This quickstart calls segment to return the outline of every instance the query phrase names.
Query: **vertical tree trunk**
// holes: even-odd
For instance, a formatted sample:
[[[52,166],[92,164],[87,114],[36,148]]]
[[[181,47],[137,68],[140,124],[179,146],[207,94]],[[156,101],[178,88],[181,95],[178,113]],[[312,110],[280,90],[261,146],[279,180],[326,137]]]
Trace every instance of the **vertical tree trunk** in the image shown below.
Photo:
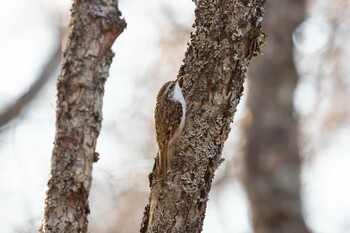
[[[195,31],[191,36],[191,42],[185,55],[184,64],[180,69],[179,76],[183,76],[183,90],[187,105],[186,121],[184,131],[175,142],[175,156],[170,159],[168,176],[164,182],[158,175],[157,171],[159,167],[157,160],[150,176],[151,191],[148,205],[145,210],[140,232],[200,232],[202,228],[208,197],[215,171],[222,161],[221,154],[224,144],[230,131],[230,125],[242,94],[245,75],[248,66],[253,55],[258,54],[260,44],[264,42],[264,36],[261,32],[261,26],[264,10],[264,0],[233,1],[225,0],[200,0],[196,10]]]
[[[57,82],[56,132],[51,164],[51,170],[40,232],[52,232],[56,233],[63,232],[87,232],[89,208],[88,199],[92,177],[92,164],[97,158],[98,154],[95,150],[97,138],[101,129],[102,113],[102,99],[104,91],[104,84],[108,76],[109,68],[114,55],[110,47],[126,26],[125,20],[120,19],[120,13],[117,6],[117,0],[106,1],[98,0],[87,0],[83,1],[75,0],[71,11],[70,33],[68,43],[63,55],[63,62],[61,72]]]
[[[297,233],[308,232],[302,216],[300,193],[300,162],[297,131],[298,125],[293,106],[293,98],[298,78],[293,59],[293,46],[292,35],[295,29],[302,21],[304,17],[304,0],[272,0],[267,3],[266,9],[267,13],[265,19],[266,30],[269,36],[269,45],[264,51],[264,55],[255,60],[251,70],[249,85],[248,107],[252,116],[246,128],[246,139],[245,170],[244,181],[250,201],[253,226],[256,233]]]

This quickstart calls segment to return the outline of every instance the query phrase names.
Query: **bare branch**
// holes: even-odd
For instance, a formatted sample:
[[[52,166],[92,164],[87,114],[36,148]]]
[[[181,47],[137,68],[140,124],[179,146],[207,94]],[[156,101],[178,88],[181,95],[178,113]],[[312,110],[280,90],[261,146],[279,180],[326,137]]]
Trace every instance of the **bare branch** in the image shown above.
[[[26,92],[16,100],[13,104],[3,111],[0,115],[0,132],[6,124],[17,117],[26,106],[32,101],[42,88],[52,75],[57,67],[60,61],[61,55],[61,47],[59,42],[59,44],[43,69],[39,76],[27,92]]]
[[[166,179],[162,179],[158,174],[159,164],[156,162],[150,177],[151,192],[148,205],[145,210],[141,228],[141,232],[200,232],[202,228],[208,197],[215,171],[223,160],[221,154],[225,142],[230,131],[230,125],[243,91],[243,85],[246,71],[252,57],[260,53],[260,47],[264,41],[264,35],[261,31],[261,24],[264,13],[264,0],[235,1],[223,0],[219,1],[209,0],[200,0],[195,11],[196,17],[194,25],[196,31],[191,34],[191,41],[185,55],[184,62],[179,72],[179,77],[183,77],[182,88],[187,104],[186,121],[184,131],[174,142],[175,154],[169,161],[169,167]]]
[[[88,225],[87,217],[90,212],[88,199],[92,180],[92,168],[98,157],[96,150],[97,138],[101,130],[102,114],[102,107],[105,83],[109,75],[109,71],[114,55],[110,48],[116,39],[123,31],[126,26],[125,21],[120,17],[121,13],[118,8],[117,0],[106,1],[100,0],[90,0],[84,1],[74,0],[72,5],[69,38],[64,52],[61,72],[57,82],[56,128],[54,148],[52,154],[50,177],[46,194],[45,204],[40,233],[63,233],[67,232],[74,233],[87,233]]]

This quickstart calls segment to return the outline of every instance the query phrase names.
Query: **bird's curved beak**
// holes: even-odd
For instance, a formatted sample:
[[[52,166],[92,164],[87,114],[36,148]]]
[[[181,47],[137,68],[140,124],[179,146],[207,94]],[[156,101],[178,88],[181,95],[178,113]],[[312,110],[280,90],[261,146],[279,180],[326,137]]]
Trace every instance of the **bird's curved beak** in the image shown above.
[[[183,81],[183,77],[185,76],[180,76],[182,77],[178,77],[176,81],[179,85],[181,87],[182,87]]]

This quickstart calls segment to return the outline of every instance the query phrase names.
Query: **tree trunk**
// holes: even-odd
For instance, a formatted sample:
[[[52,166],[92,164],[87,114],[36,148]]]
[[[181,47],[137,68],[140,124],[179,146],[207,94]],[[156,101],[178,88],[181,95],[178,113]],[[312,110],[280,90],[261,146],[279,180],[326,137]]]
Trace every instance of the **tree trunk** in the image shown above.
[[[264,55],[253,61],[249,83],[248,107],[251,114],[246,129],[246,144],[244,160],[245,166],[244,182],[249,196],[253,226],[256,233],[299,233],[308,232],[302,216],[300,193],[300,161],[298,145],[298,125],[293,106],[293,99],[298,77],[293,58],[293,46],[292,35],[294,31],[304,18],[304,0],[272,0],[267,3],[266,9],[267,13],[265,19],[266,30],[269,36],[269,45],[264,51]]]
[[[221,156],[222,149],[230,131],[230,126],[242,93],[245,74],[251,58],[259,53],[259,47],[264,41],[264,36],[261,32],[261,24],[264,12],[264,0],[233,1],[223,0],[200,0],[196,10],[195,31],[191,36],[191,42],[185,55],[184,63],[180,69],[179,76],[183,76],[183,83],[182,88],[187,104],[186,123],[182,133],[174,143],[175,155],[170,159],[167,180],[162,180],[158,173],[159,165],[156,159],[153,171],[150,175],[150,184],[151,190],[149,203],[146,207],[141,227],[141,232],[200,232],[202,228],[208,197],[215,171],[223,160]]]
[[[88,199],[92,177],[92,163],[98,159],[98,154],[95,150],[97,138],[101,129],[102,113],[102,99],[104,91],[104,86],[114,54],[110,47],[126,26],[125,20],[121,19],[116,0],[109,1],[93,0],[80,1],[75,0],[71,12],[70,33],[66,48],[63,54],[63,62],[61,72],[57,82],[56,133],[54,147],[52,155],[50,176],[40,232],[52,232],[56,233],[63,232],[87,232],[89,208]]]

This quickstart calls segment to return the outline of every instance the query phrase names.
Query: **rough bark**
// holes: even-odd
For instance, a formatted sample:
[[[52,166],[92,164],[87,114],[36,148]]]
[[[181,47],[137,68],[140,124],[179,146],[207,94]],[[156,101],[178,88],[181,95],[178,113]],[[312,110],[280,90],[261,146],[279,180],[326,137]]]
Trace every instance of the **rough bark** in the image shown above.
[[[259,47],[264,41],[264,36],[261,31],[261,24],[264,12],[264,0],[245,0],[241,1],[215,0],[200,0],[194,13],[196,17],[194,25],[195,31],[191,36],[191,42],[185,55],[184,63],[180,69],[179,76],[183,76],[183,90],[187,105],[186,121],[184,130],[175,143],[175,155],[170,160],[168,178],[164,181],[157,175],[158,165],[157,159],[150,177],[150,184],[151,190],[149,203],[146,207],[141,227],[141,232],[201,232],[207,204],[208,196],[215,171],[223,160],[221,154],[226,139],[230,131],[230,126],[242,93],[245,74],[251,58],[259,53]]]
[[[40,232],[71,232],[87,232],[89,208],[88,199],[92,177],[92,164],[97,158],[98,154],[95,150],[97,138],[101,129],[102,113],[102,99],[104,92],[104,86],[114,54],[110,47],[126,26],[125,20],[119,18],[121,14],[117,6],[117,0],[87,0],[83,1],[75,0],[71,12],[70,33],[66,48],[63,54],[63,62],[61,72],[57,82],[56,134],[52,156],[50,176]]]
[[[256,59],[251,66],[249,84],[248,106],[250,113],[249,122],[246,126],[246,145],[244,159],[245,166],[244,181],[250,201],[253,226],[256,233],[297,233],[308,232],[302,216],[300,193],[300,181],[299,177],[301,161],[299,155],[297,132],[298,125],[293,106],[293,99],[298,77],[293,58],[293,46],[292,35],[295,29],[302,21],[304,17],[304,0],[272,0],[267,2],[266,9],[266,16],[264,20],[264,28],[268,34],[269,45],[264,51],[264,55]]]

